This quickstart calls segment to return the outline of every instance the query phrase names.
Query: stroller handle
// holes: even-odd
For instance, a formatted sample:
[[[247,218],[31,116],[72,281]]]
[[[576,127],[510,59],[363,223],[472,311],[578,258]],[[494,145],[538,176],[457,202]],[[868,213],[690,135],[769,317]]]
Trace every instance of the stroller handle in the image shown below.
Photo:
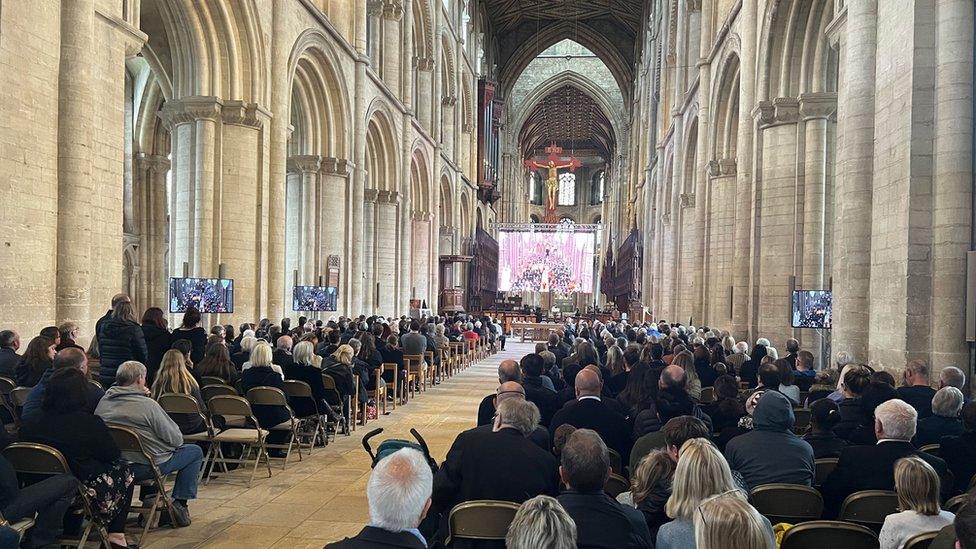
[[[370,439],[383,432],[383,428],[378,428],[371,431],[364,436],[362,440],[362,445],[368,454],[370,455],[371,459],[375,460],[376,456],[373,451],[369,443]]]

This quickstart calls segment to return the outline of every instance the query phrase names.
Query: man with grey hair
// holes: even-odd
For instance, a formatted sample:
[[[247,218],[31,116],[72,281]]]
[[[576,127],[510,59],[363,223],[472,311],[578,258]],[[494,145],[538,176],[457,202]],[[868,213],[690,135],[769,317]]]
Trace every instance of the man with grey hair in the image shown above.
[[[539,421],[539,411],[533,403],[517,397],[503,399],[498,406],[491,432],[475,429],[463,432],[456,438],[435,478],[432,498],[434,510],[446,514],[456,505],[466,501],[484,499],[507,501],[520,503],[537,494],[558,495],[557,461],[551,453],[539,447],[527,438],[535,429]]]
[[[953,436],[961,434],[964,429],[960,414],[964,403],[961,391],[954,387],[943,387],[937,391],[932,401],[932,415],[919,420],[913,443],[916,447],[920,447],[931,444],[940,444],[942,436]]]
[[[294,359],[292,353],[293,341],[291,337],[287,335],[283,335],[277,338],[275,350],[273,352],[273,363],[283,369],[294,364]]]
[[[960,390],[964,395],[964,399],[967,403],[969,398],[965,398],[964,388],[966,379],[965,373],[959,368],[952,366],[947,366],[940,371],[939,380],[939,388],[948,387],[954,387]]]
[[[835,366],[838,371],[841,371],[847,365],[854,362],[852,355],[846,351],[839,351],[835,356]]]
[[[561,424],[569,424],[579,429],[591,429],[597,432],[610,448],[618,452],[624,462],[627,462],[631,447],[630,429],[625,418],[602,402],[601,394],[603,385],[597,372],[592,369],[584,368],[576,375],[575,382],[576,401],[566,405],[554,415],[549,427],[550,435],[554,437],[556,430]]]
[[[912,456],[919,457],[931,465],[942,480],[948,478],[946,464],[942,459],[918,450],[910,443],[916,432],[917,412],[912,406],[900,399],[891,399],[875,407],[875,432],[877,444],[868,446],[849,446],[843,449],[836,467],[821,486],[825,504],[825,518],[836,516],[842,502],[849,495],[860,490],[894,490],[894,465],[901,458]],[[943,500],[952,492],[953,482],[941,482]]]
[[[899,398],[913,406],[917,412],[920,419],[930,416],[932,412],[931,404],[936,391],[930,385],[930,370],[928,365],[924,360],[916,359],[909,362],[903,372],[902,386],[897,389]]]
[[[151,396],[146,384],[146,367],[137,361],[126,361],[119,366],[116,373],[116,384],[108,389],[96,408],[95,413],[107,423],[120,425],[132,429],[139,435],[145,450],[164,476],[176,472],[176,478],[172,494],[174,515],[179,526],[187,526],[191,523],[186,501],[196,498],[198,478],[204,455],[200,447],[194,444],[185,444],[179,427]],[[152,479],[152,470],[141,453],[123,452],[123,457],[132,462],[131,469],[137,481]],[[142,495],[148,495],[144,489]]]
[[[508,399],[513,398],[525,400],[525,391],[522,385],[513,381],[503,382],[497,389],[493,404],[493,410],[497,408],[502,402]],[[528,436],[529,440],[548,452],[550,448],[549,434],[547,428],[538,424]],[[487,423],[474,428],[473,430],[485,432],[492,432],[494,429],[494,416],[492,416]]]
[[[557,498],[572,518],[577,528],[578,547],[646,548],[655,546],[651,537],[642,513],[636,509],[619,503],[604,493],[603,488],[610,472],[610,465],[608,448],[597,432],[589,429],[578,429],[571,434],[561,451],[559,472],[561,481],[569,488]]]
[[[522,383],[522,375],[520,366],[518,362],[512,359],[505,359],[498,365],[498,378],[499,384],[504,384],[508,382]],[[495,393],[485,396],[479,405],[477,420],[477,425],[487,425],[492,423],[495,412]]]
[[[748,354],[749,350],[749,346],[747,342],[741,341],[734,345],[734,350],[733,354],[726,357],[725,362],[731,368],[733,372],[738,372],[744,362],[748,361],[750,358]]]
[[[402,448],[381,459],[371,473],[366,489],[370,521],[356,536],[326,545],[326,549],[414,548],[421,549],[428,547],[428,542],[418,528],[430,509],[433,476],[430,467],[422,453],[412,448]]]
[[[14,380],[16,376],[16,368],[21,358],[17,351],[20,347],[20,338],[16,331],[10,330],[0,331],[0,375]]]

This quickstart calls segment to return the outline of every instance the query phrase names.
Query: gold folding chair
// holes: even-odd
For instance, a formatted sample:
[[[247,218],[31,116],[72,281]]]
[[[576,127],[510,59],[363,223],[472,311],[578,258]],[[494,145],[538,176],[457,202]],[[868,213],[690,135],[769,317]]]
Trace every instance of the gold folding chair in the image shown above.
[[[957,514],[968,502],[969,494],[965,493],[953,497],[948,500],[943,507],[947,511]]]
[[[622,457],[616,450],[608,448],[611,471],[619,475],[624,475]]]
[[[925,445],[918,449],[922,452],[929,454],[936,457],[940,457],[940,444],[928,444],[930,445]]]
[[[382,372],[380,372],[380,377],[377,383],[384,383],[386,386],[386,392],[389,392],[389,387],[392,383],[392,391],[394,396],[392,408],[395,412],[397,405],[399,399],[401,404],[405,404],[406,390],[403,395],[401,395],[398,386],[399,374],[399,366],[395,363],[382,363]],[[382,374],[388,371],[393,371],[393,379],[390,383],[382,379]]]
[[[608,477],[605,483],[604,488],[605,493],[612,498],[616,498],[620,494],[629,490],[630,490],[630,485],[626,478],[618,474],[611,472]]]
[[[35,524],[35,520],[31,518],[26,518],[14,523],[10,523],[3,515],[0,511],[0,525],[9,527],[18,533],[18,547],[27,531]]]
[[[427,381],[426,367],[423,355],[408,355],[404,354],[404,361],[407,371],[409,388],[411,392],[412,397],[415,383],[417,387],[417,392],[421,391],[426,392],[426,379]]]
[[[18,420],[21,419],[22,410],[32,389],[31,387],[15,387],[9,394],[9,398],[14,410],[15,416]]]
[[[215,452],[219,451],[219,445],[215,443],[215,432],[209,417],[204,414],[195,398],[189,395],[177,393],[164,393],[158,398],[157,402],[168,415],[181,414],[197,415],[201,418],[206,428],[204,432],[183,435],[184,442],[206,442],[207,446],[199,478],[203,479],[205,466]]]
[[[323,373],[322,378],[325,391],[327,404],[331,406],[333,412],[338,414],[344,424],[337,426],[337,431],[340,426],[346,436],[350,436],[350,419],[349,415],[352,411],[352,405],[351,398],[347,397],[344,404],[342,396],[338,390],[334,378],[327,373]]]
[[[176,525],[176,519],[173,513],[171,497],[166,492],[165,479],[154,460],[145,449],[137,432],[125,426],[110,424],[108,426],[110,433],[116,444],[122,452],[135,453],[141,455],[150,466],[152,473],[152,478],[134,482],[141,487],[153,487],[157,490],[157,494],[150,505],[136,505],[136,498],[130,507],[130,511],[143,515],[145,524],[139,543],[143,543],[144,539],[151,527],[155,526],[159,515],[165,510],[170,515],[171,525]]]
[[[277,425],[264,427],[269,431],[282,431],[290,434],[288,444],[272,444],[265,442],[265,448],[281,449],[287,451],[282,466],[283,471],[287,466],[288,460],[298,436],[297,422],[284,392],[280,389],[268,386],[258,386],[247,391],[246,399],[252,405],[277,406],[285,408],[288,412],[290,418]],[[302,453],[298,451],[299,460],[302,461]]]
[[[879,530],[888,515],[898,512],[898,501],[896,492],[883,490],[864,490],[848,495],[842,504],[838,519],[866,526],[874,530]]]
[[[9,378],[0,376],[0,407],[7,410],[12,420],[15,427],[18,427],[20,423],[20,418],[16,412],[16,410],[10,399],[10,394],[16,387],[15,381]]]
[[[298,423],[298,448],[301,453],[302,440],[307,439],[307,452],[311,455],[317,437],[321,437],[323,444],[328,444],[327,432],[321,418],[323,411],[319,410],[319,404],[314,397],[311,388],[306,382],[298,380],[284,380],[284,391],[290,403],[297,401],[307,401],[311,403],[315,413],[310,416],[296,416]]]
[[[773,483],[758,486],[753,489],[750,498],[754,507],[769,519],[772,524],[783,522],[792,524],[819,519],[822,515],[824,506],[822,497],[816,489],[807,486],[779,483]]]
[[[214,376],[202,376],[200,382],[200,386],[219,385],[229,385],[226,379]]]
[[[911,537],[904,544],[903,549],[928,549],[933,541],[938,535],[940,531],[932,531],[930,532],[924,532]]]
[[[214,397],[220,395],[239,396],[239,393],[235,387],[221,383],[222,384],[203,385],[200,390],[204,401],[209,403],[209,400]]]
[[[809,409],[801,408],[794,408],[793,411],[795,419],[793,430],[795,434],[804,434],[810,423],[811,416],[811,412]]]
[[[839,458],[821,458],[815,460],[815,477],[814,486],[821,486],[826,479],[837,466]]]
[[[877,535],[866,527],[841,521],[819,520],[798,524],[787,530],[782,539],[779,549],[819,549],[832,548],[857,549],[876,549],[880,546]]]
[[[703,387],[701,390],[700,403],[706,404],[710,403],[714,401],[714,387]]]
[[[208,401],[208,407],[213,418],[227,417],[243,417],[251,420],[253,427],[246,424],[242,427],[225,428],[215,435],[214,440],[218,444],[226,442],[244,445],[245,451],[240,458],[227,458],[218,450],[210,463],[210,467],[207,473],[208,483],[216,463],[225,463],[247,464],[252,462],[247,457],[254,451],[253,467],[248,484],[250,486],[263,456],[266,460],[269,478],[273,475],[266,450],[265,441],[268,431],[262,428],[253,413],[250,404],[247,399],[236,395],[216,395]]]
[[[35,478],[39,476],[47,477],[62,474],[72,474],[64,456],[56,449],[42,444],[18,442],[10,445],[3,450],[2,454],[10,463],[14,470],[19,476],[23,475]],[[106,528],[95,516],[92,511],[92,507],[87,490],[79,483],[78,496],[75,503],[80,505],[79,511],[87,519],[79,538],[64,538],[58,541],[59,545],[67,545],[84,548],[93,530],[100,538],[104,546],[109,547],[108,534]]]
[[[496,540],[504,540],[507,534],[508,529],[520,506],[512,502],[489,500],[474,500],[459,504],[450,511],[449,518],[449,532],[445,543],[449,546],[454,539]]]

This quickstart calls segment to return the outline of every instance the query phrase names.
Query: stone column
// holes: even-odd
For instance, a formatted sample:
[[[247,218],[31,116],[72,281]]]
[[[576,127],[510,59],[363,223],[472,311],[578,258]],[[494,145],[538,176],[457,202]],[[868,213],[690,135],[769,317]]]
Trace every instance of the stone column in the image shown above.
[[[432,121],[432,97],[434,96],[433,87],[433,73],[435,65],[434,58],[418,58],[416,62],[416,68],[419,72],[418,79],[418,88],[414,94],[413,106],[416,113],[417,118],[428,133],[434,136],[434,127]]]
[[[378,238],[377,234],[377,220],[379,193],[376,189],[366,189],[364,193],[364,200],[362,209],[363,215],[363,234],[362,251],[363,263],[362,267],[363,293],[363,314],[374,314],[378,312],[378,303],[376,293],[376,252],[374,247]]]
[[[319,189],[317,193],[318,203],[317,209],[319,232],[320,274],[326,274],[326,261],[329,255],[343,256],[344,251],[342,245],[347,237],[345,231],[347,216],[347,207],[349,203],[350,167],[346,160],[329,157],[322,160],[319,176]],[[340,293],[348,293],[349,281],[340,279]],[[348,257],[342,261],[348,262]]]
[[[170,215],[170,272],[182,274],[184,261],[189,264],[191,276],[216,276],[215,254],[214,221],[216,160],[215,155],[217,125],[221,115],[222,104],[218,98],[193,96],[165,102],[161,115],[171,132],[173,165],[172,188]]]
[[[373,303],[363,298],[372,295],[372,290],[364,287],[365,266],[364,261],[364,249],[370,238],[364,229],[364,199],[366,176],[366,127],[367,96],[365,91],[367,58],[361,55],[356,64],[355,82],[354,147],[356,169],[353,178],[349,202],[350,206],[349,215],[347,249],[347,264],[345,280],[349,282],[348,300],[346,310],[355,316],[360,309],[364,312],[373,310],[366,303]]]
[[[401,32],[400,22],[404,14],[403,4],[402,0],[383,0],[380,22],[383,28],[383,43],[381,65],[382,77],[387,86],[395,96],[401,97],[402,89],[400,69],[401,65],[401,49],[403,45],[401,37],[407,35]]]
[[[98,259],[92,257],[92,215],[94,190],[92,172],[92,136],[94,121],[92,58],[94,52],[94,0],[80,0],[61,4],[61,19],[60,68],[58,86],[59,108],[57,114],[58,129],[57,170],[57,261],[56,284],[56,318],[58,323],[69,319],[87,327],[91,318],[92,262]]]
[[[259,243],[259,265],[264,266],[260,272],[265,272],[264,280],[258,279],[259,299],[265,301],[266,307],[261,307],[262,315],[279,319],[286,310],[285,285],[285,202],[288,144],[290,133],[290,119],[289,106],[292,91],[289,84],[292,80],[288,73],[288,60],[293,45],[289,39],[288,23],[290,7],[281,2],[273,2],[271,82],[271,108],[275,115],[271,120],[269,174],[258,190],[261,204],[258,209],[259,234],[266,235],[266,240]]]
[[[870,300],[872,204],[874,151],[877,0],[860,0],[847,4],[846,44],[842,51],[843,81],[838,102],[838,119],[842,127],[843,142],[839,150],[836,198],[836,245],[833,263],[833,312],[832,352],[849,351],[857,361],[868,361],[868,332],[870,325]]]
[[[395,315],[397,306],[397,271],[402,265],[398,263],[396,255],[397,248],[400,244],[398,235],[400,227],[398,216],[398,207],[401,195],[396,191],[379,191],[377,196],[375,220],[375,236],[374,248],[375,260],[374,281],[379,284],[378,300],[375,306],[377,313],[384,315]]]
[[[973,126],[973,52],[974,6],[972,0],[948,0],[937,3],[936,92],[932,229],[933,252],[932,261],[933,285],[931,339],[931,362],[937,371],[950,364],[965,369],[969,357],[965,337],[966,253],[970,248],[971,233]]]
[[[161,155],[143,155],[137,158],[137,167],[142,181],[140,197],[142,218],[142,244],[140,248],[140,263],[144,266],[141,284],[145,291],[139,297],[142,304],[160,304],[168,302],[168,268],[166,262],[167,253],[168,229],[166,221],[168,210],[166,200],[166,178],[170,168],[170,159]]]
[[[289,199],[298,201],[295,210],[297,217],[286,220],[287,234],[294,230],[294,239],[287,239],[289,248],[293,246],[298,260],[296,264],[299,275],[299,284],[314,285],[318,282],[317,276],[320,270],[317,256],[320,245],[318,238],[319,230],[319,213],[317,193],[320,182],[318,177],[321,164],[321,157],[317,155],[294,155],[289,158],[288,163],[289,172],[297,175],[297,191],[289,194]],[[287,209],[292,209],[290,203]]]

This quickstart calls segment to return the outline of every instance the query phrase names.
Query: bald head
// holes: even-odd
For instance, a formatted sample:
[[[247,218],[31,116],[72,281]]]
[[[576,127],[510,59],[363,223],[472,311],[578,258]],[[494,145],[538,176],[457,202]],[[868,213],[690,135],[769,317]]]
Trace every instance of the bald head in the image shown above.
[[[662,370],[661,376],[659,382],[659,387],[662,389],[684,389],[686,385],[686,375],[684,371],[680,366],[674,365],[670,365]]]
[[[506,400],[511,398],[522,399],[524,400],[525,394],[524,388],[517,382],[510,381],[501,383],[496,392],[496,397],[495,401],[496,407]]]
[[[501,362],[498,368],[498,374],[499,382],[504,385],[507,382],[516,382],[516,384],[521,383],[521,372],[519,363],[517,361],[510,359],[506,359]]]
[[[577,375],[575,379],[575,386],[577,398],[585,396],[599,396],[602,391],[602,384],[599,375],[589,369],[584,368]]]
[[[75,368],[87,373],[87,356],[85,352],[75,347],[70,347],[59,351],[53,360],[52,366],[56,370],[67,368]]]

